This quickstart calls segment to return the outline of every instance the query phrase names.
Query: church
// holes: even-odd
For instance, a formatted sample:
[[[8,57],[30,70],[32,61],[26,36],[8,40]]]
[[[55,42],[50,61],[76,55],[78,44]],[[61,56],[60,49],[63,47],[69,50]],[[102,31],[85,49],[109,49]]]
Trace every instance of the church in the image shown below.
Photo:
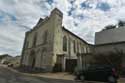
[[[89,61],[91,61],[91,48],[92,46],[85,41],[84,40],[73,33],[65,28],[66,27],[62,26],[63,14],[59,9],[56,8],[51,11],[50,16],[47,17],[43,19],[41,17],[40,19],[36,25],[29,31],[25,33],[25,38],[23,47],[22,52],[21,62],[21,66],[30,68],[31,69],[39,69],[39,70],[48,72],[57,71],[61,72],[62,71],[73,72],[76,67],[78,68],[82,68],[89,64]]]

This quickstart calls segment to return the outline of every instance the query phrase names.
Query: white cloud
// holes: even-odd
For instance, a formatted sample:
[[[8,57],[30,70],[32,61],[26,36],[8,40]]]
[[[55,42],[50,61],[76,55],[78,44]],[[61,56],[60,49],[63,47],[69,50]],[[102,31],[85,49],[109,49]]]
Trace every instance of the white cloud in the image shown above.
[[[24,37],[24,31],[25,31],[27,30],[23,29],[17,25],[8,24],[4,23],[6,24],[0,25],[1,32],[0,35],[0,46],[1,50],[0,48],[0,53],[7,53],[17,55],[15,54],[20,54],[21,48],[22,50],[22,45]],[[2,50],[2,49],[6,49],[7,50]]]
[[[85,40],[92,43],[94,42],[94,34],[96,31],[100,31],[105,26],[109,24],[116,24],[117,22],[117,20],[121,19],[125,20],[125,16],[124,18],[125,12],[125,0],[58,0],[52,0],[53,3],[48,3],[47,0],[0,0],[0,32],[1,30],[0,37],[0,54],[3,53],[7,53],[16,55],[21,53],[21,51],[23,44],[24,35],[25,31],[26,31],[34,26],[40,17],[44,17],[49,15],[50,11],[56,7],[60,9],[63,13],[64,14],[63,25],[68,29],[69,29],[81,37]],[[96,8],[97,4],[102,2],[106,2],[111,8],[107,11],[104,11]],[[90,6],[90,8],[85,8],[81,7],[81,3],[84,3],[82,2],[88,3],[86,4]],[[69,13],[70,11],[71,15],[69,16],[68,12]],[[72,1],[72,5],[71,2],[71,1]],[[4,18],[3,16],[4,14]]]
[[[21,50],[23,45],[23,43],[25,32],[26,31],[34,26],[40,17],[44,17],[48,15],[49,15],[49,7],[46,5],[48,5],[46,1],[36,0],[20,0],[22,1],[18,0],[10,0],[12,1],[1,0],[0,3],[0,12],[4,13],[2,14],[0,14],[1,18],[2,16],[3,18],[0,23],[0,32],[1,30],[0,36],[1,40],[0,38],[0,54],[5,53],[11,54],[13,55],[14,53],[14,56],[18,54],[21,54]],[[16,20],[12,20],[12,17],[16,18],[14,19]]]

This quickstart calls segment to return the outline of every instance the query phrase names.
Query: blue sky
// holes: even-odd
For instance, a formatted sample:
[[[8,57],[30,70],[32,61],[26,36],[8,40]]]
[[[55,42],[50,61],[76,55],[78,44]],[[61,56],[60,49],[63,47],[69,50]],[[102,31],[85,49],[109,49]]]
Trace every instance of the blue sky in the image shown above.
[[[21,53],[22,48],[24,39],[25,32],[31,29],[36,24],[40,17],[44,18],[50,14],[50,11],[56,7],[62,11],[64,16],[63,21],[63,25],[68,29],[76,34],[85,40],[90,43],[94,43],[94,36],[95,32],[99,31],[104,28],[104,26],[111,24],[117,24],[118,20],[125,20],[125,0],[0,0],[0,45],[0,54],[6,54],[6,53],[10,54],[14,56],[16,55],[20,55]]]

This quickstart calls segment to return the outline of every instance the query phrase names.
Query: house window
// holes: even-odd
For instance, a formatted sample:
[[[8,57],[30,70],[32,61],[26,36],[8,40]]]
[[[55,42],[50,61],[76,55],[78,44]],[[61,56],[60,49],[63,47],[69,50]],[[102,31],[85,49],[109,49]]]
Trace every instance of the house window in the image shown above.
[[[86,53],[84,51],[84,46],[82,46],[82,53]]]
[[[48,50],[44,47],[41,52],[41,65],[44,65],[48,63],[49,62],[45,59],[47,59],[46,55],[47,51]]]
[[[87,53],[87,49],[88,48],[84,47],[84,53]]]
[[[33,41],[33,47],[36,46],[37,38],[37,33],[35,33]]]
[[[67,39],[65,35],[63,38],[63,51],[67,51]]]
[[[89,47],[86,48],[88,54],[90,51]]]
[[[29,44],[28,40],[25,45],[25,48],[28,48]]]
[[[79,42],[77,42],[77,51],[79,54]]]
[[[73,44],[74,47],[74,53],[76,53],[76,47],[75,40],[73,41],[74,45]]]
[[[46,44],[47,43],[48,31],[45,31],[43,35],[43,44]]]

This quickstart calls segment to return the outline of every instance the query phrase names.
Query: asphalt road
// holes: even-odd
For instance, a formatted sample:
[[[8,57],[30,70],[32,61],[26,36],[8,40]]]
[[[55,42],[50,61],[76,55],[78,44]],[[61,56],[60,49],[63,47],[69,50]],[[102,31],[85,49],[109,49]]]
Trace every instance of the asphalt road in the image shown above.
[[[6,67],[0,65],[0,83],[102,83],[100,82],[86,82],[88,81],[84,82],[80,82],[71,80],[66,80],[54,79],[39,77],[26,75],[21,73],[15,72],[12,70]],[[125,83],[125,79],[122,79],[122,80],[117,83]]]
[[[83,82],[79,82],[67,80],[52,79],[47,78],[37,77],[26,75],[19,73],[13,71],[5,67],[1,66],[0,67],[0,83],[83,83]],[[84,82],[86,83],[90,83],[90,82]],[[94,83],[92,81],[91,83]]]

